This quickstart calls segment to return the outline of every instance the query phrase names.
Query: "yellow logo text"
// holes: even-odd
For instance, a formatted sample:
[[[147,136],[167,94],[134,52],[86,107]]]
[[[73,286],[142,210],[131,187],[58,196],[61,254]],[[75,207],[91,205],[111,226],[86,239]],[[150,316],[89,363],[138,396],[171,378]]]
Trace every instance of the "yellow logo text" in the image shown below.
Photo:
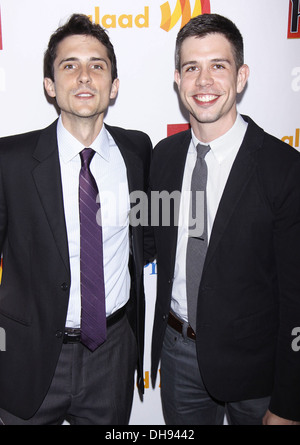
[[[295,148],[299,148],[300,146],[300,130],[298,127],[295,132],[295,136],[291,135],[292,136],[283,136],[281,139],[282,141],[287,143],[291,146]]]
[[[95,7],[95,15],[94,20],[95,24],[101,25],[104,28],[118,28],[116,27],[125,28],[133,28],[134,26],[138,28],[149,28],[149,7],[145,5],[143,13],[139,14],[135,16],[132,14],[122,14],[118,16],[115,14],[106,14],[102,16],[100,14],[100,7]],[[89,17],[91,21],[93,21],[93,17],[91,14]]]

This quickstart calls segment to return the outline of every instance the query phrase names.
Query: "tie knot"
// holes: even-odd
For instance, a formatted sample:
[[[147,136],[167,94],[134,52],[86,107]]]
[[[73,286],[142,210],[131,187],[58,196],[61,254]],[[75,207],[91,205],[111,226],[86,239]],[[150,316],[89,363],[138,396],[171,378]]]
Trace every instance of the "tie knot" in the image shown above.
[[[80,153],[81,160],[82,164],[82,166],[88,168],[93,157],[95,153],[95,152],[93,149],[89,148],[84,148]]]
[[[196,147],[197,153],[197,157],[203,159],[205,158],[206,154],[210,151],[211,147],[208,145],[203,145],[199,143]]]

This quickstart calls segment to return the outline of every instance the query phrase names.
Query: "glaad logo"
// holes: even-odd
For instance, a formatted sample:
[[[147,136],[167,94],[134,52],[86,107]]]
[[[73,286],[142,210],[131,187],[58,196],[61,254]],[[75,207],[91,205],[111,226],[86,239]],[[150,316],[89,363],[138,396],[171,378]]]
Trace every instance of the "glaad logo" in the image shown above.
[[[288,39],[300,38],[300,28],[299,24],[300,16],[300,10],[299,12],[300,6],[300,0],[290,0],[289,10],[288,31]]]
[[[299,149],[300,145],[300,130],[298,127],[295,131],[295,136],[292,135],[288,136],[283,136],[281,139],[282,141],[287,143],[291,146],[295,148]]]
[[[6,334],[4,329],[2,328],[0,328],[0,352],[2,352],[6,351]]]
[[[177,0],[177,2],[173,13],[171,13],[171,9],[168,1],[161,5],[161,12],[162,16],[161,23],[160,27],[167,32],[168,32],[176,25],[180,18],[182,18],[181,23],[181,28],[192,18],[205,13],[210,13],[210,0],[195,0],[194,9],[192,14],[191,9],[190,0]]]
[[[101,17],[100,11],[100,7],[95,7],[95,15],[94,20],[95,24],[99,24],[106,29],[111,28],[117,28],[117,26],[121,28],[133,28],[134,26],[138,28],[149,28],[149,7],[145,5],[143,13],[139,14],[135,16],[135,18],[133,14],[121,14],[119,17],[115,14],[106,14]],[[89,17],[91,21],[93,21],[93,17],[91,14]]]

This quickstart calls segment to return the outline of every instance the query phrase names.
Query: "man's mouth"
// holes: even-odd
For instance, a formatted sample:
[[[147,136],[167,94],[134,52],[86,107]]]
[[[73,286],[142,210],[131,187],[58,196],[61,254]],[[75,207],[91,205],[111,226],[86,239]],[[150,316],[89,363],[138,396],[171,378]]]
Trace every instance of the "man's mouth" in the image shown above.
[[[216,102],[219,97],[218,95],[208,94],[202,94],[200,95],[194,95],[193,97],[196,102],[200,102],[202,104],[212,104]]]
[[[78,98],[83,99],[88,99],[94,97],[94,94],[90,92],[81,92],[79,94],[78,92],[75,96]]]
[[[82,93],[77,95],[79,97],[92,97],[93,95],[89,93]]]

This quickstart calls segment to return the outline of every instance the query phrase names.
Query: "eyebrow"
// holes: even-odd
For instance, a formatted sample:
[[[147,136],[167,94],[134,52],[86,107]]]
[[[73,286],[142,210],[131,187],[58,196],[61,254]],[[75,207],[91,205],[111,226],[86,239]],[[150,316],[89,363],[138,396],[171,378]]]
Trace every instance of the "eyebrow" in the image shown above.
[[[232,65],[232,61],[228,59],[220,58],[218,59],[217,57],[216,59],[212,59],[212,62],[217,63],[225,63],[223,62],[230,64],[228,65]]]
[[[63,59],[60,61],[58,66],[60,66],[65,63],[70,62],[76,62],[80,61],[80,59],[75,57],[69,57],[64,59]],[[107,61],[105,58],[97,57],[92,57],[88,60],[91,62],[98,62],[102,61],[103,62],[108,66],[108,62]]]
[[[229,63],[227,64],[232,65],[232,61],[228,60],[230,59],[220,58],[216,58],[209,61],[212,63]],[[186,66],[190,65],[194,65],[198,63],[198,61],[194,60],[196,61],[188,61],[184,63],[181,65],[181,69],[185,67]]]

